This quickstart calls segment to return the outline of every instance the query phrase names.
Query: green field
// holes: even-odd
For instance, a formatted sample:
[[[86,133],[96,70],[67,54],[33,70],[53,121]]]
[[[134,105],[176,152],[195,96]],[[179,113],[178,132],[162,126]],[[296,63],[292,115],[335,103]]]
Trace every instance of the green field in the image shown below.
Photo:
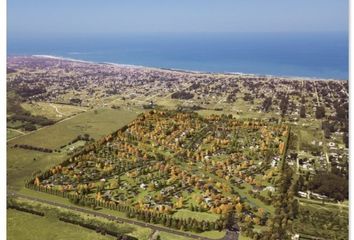
[[[89,239],[102,240],[106,240],[115,239],[112,237],[104,236],[93,231],[80,227],[75,226],[67,223],[61,222],[55,219],[37,216],[32,214],[22,212],[15,210],[9,209],[7,212],[7,240],[41,240],[45,239],[56,240],[78,240],[80,239],[85,240]]]
[[[312,145],[311,141],[323,141],[322,132],[317,130],[303,129],[299,131],[300,145],[300,149],[302,150],[306,150],[311,149],[309,150],[316,149],[323,149]]]
[[[22,135],[24,134],[22,134],[16,130],[7,128],[7,139],[11,139],[18,136]]]
[[[188,238],[179,236],[164,232],[160,232],[159,235],[161,239],[162,240],[191,240],[191,238]]]
[[[27,103],[21,103],[21,107],[35,116],[43,116],[53,120],[59,120],[64,118],[87,110],[83,107],[69,105],[61,104],[56,104],[45,102],[41,102]]]
[[[188,218],[194,218],[200,221],[204,220],[207,221],[213,222],[217,220],[220,216],[219,215],[205,212],[195,212],[185,209],[180,209],[173,215],[174,217],[187,219]]]
[[[23,136],[9,141],[7,149],[7,178],[9,187],[16,190],[23,187],[26,179],[30,178],[32,173],[39,170],[44,170],[61,162],[67,157],[66,153],[46,153],[30,150],[15,148],[10,147],[16,144],[26,144],[56,149],[72,140],[79,135],[87,133],[96,139],[106,135],[122,127],[134,119],[138,113],[131,111],[107,109],[101,109],[96,111],[89,111],[76,116],[72,118]]]
[[[137,116],[136,112],[124,110],[115,110],[106,108],[106,109],[91,110],[86,112],[64,120],[54,125],[40,129],[30,134],[26,135],[26,137],[18,138],[13,141],[10,141],[9,144],[26,144],[39,146],[54,149],[59,147],[64,144],[66,144],[79,135],[86,133],[96,139],[106,135],[120,128],[133,120]]]
[[[316,236],[321,237],[327,239],[348,239],[348,225],[349,227],[348,218],[348,209],[340,208],[336,206],[330,205],[325,205],[309,203],[300,202],[300,212],[297,219],[293,223],[293,229],[302,235]]]
[[[36,211],[43,212],[45,216],[44,219],[51,222],[57,222],[59,217],[59,213],[71,212],[69,210],[62,208],[57,209],[57,207],[43,203],[39,203],[35,201],[33,201],[21,198],[16,198],[15,202],[20,206],[28,207],[31,209],[35,209]],[[139,239],[140,240],[147,240],[152,233],[152,229],[143,227],[138,227],[134,225],[125,223],[120,223],[116,222],[114,225],[118,232],[125,234],[130,235]],[[75,212],[76,215],[81,216],[81,218],[88,220],[98,221],[102,224],[112,224],[110,220],[103,218],[94,216],[79,212]],[[68,205],[74,205],[64,201],[66,199],[61,199],[59,198],[54,200],[50,197],[46,199],[51,201],[61,203],[65,203]],[[28,193],[30,192],[23,191],[23,193],[38,197],[46,198],[40,195],[41,194],[37,195],[36,192]],[[20,211],[12,210],[16,212],[24,213]],[[105,212],[109,215],[110,213]],[[36,215],[32,215],[36,217]]]

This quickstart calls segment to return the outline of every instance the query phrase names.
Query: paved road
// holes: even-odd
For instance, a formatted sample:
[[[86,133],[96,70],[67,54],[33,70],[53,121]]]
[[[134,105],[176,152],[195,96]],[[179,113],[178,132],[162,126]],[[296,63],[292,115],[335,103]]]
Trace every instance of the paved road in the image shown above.
[[[107,214],[101,213],[94,211],[74,206],[71,206],[42,199],[12,192],[9,195],[14,197],[18,197],[55,206],[84,213],[93,215],[105,218],[113,221],[117,221],[124,222],[142,227],[146,227],[151,229],[155,231],[161,231],[166,232],[180,236],[187,237],[192,239],[205,240],[238,240],[238,234],[234,232],[227,231],[226,235],[222,238],[218,239],[214,239],[203,237],[197,235],[168,228],[151,224],[138,221],[132,219],[128,219],[114,216]]]

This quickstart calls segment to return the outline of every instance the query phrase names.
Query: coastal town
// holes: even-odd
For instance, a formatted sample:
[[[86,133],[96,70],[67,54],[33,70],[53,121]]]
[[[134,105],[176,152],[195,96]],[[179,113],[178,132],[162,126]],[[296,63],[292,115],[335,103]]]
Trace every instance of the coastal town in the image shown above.
[[[325,239],[346,239],[348,235],[348,106],[349,102],[348,81],[298,78],[225,73],[210,73],[80,61],[47,56],[13,56],[7,58],[7,127],[10,170],[7,177],[22,182],[8,188],[25,193],[29,196],[43,196],[52,199],[64,199],[69,204],[98,211],[103,208],[127,218],[205,237],[218,239],[233,232],[247,239],[298,239],[303,236]],[[27,166],[32,171],[18,175],[17,155],[27,159]],[[99,122],[111,118],[127,117],[120,126],[113,121],[109,129],[99,132],[102,126],[107,127],[107,122]],[[79,121],[80,117],[85,117],[86,121]],[[62,124],[60,130],[54,129]]]

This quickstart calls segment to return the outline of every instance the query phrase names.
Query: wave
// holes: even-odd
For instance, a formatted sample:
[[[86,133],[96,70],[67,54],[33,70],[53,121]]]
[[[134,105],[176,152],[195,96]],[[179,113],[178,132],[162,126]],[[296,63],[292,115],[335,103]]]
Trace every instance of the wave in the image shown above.
[[[59,60],[71,61],[75,62],[88,63],[93,64],[97,64],[97,63],[90,61],[83,60],[70,58],[58,56],[50,55],[32,55],[32,57],[47,58]]]

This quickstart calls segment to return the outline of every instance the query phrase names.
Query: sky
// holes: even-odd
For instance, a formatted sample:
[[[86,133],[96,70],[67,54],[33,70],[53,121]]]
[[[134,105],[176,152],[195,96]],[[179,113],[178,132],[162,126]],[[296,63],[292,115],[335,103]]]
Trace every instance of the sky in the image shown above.
[[[170,33],[189,32],[311,32],[348,31],[348,0],[7,0],[7,32],[10,37],[34,35],[56,35],[104,34],[166,32]]]

